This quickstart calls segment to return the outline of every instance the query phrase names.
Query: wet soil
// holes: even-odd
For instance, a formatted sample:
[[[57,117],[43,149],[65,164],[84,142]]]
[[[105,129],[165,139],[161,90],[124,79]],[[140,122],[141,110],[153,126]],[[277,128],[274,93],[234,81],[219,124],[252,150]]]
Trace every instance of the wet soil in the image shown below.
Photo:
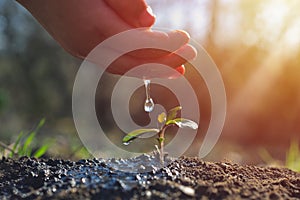
[[[76,162],[65,160],[44,159],[39,160],[31,158],[23,157],[17,160],[3,158],[0,162],[0,199],[300,199],[300,174],[287,169],[279,168],[251,166],[243,166],[231,163],[211,162],[205,162],[197,158],[183,157],[176,160],[172,160],[168,159],[165,167],[159,168],[154,164],[157,160],[157,155],[144,155],[127,160],[121,159],[112,159],[106,160],[102,159],[80,160]],[[134,169],[135,172],[130,172],[129,168]]]

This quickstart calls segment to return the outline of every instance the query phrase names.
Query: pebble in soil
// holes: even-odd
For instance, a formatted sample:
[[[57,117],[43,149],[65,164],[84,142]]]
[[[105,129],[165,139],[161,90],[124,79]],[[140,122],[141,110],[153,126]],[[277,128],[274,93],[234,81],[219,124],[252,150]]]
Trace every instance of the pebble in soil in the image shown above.
[[[76,162],[65,160],[39,160],[31,158],[23,157],[17,160],[3,158],[0,162],[0,199],[89,199],[114,199],[118,198],[127,199],[241,199],[300,199],[300,174],[286,169],[250,166],[241,166],[236,164],[226,163],[215,163],[205,162],[195,158],[181,158],[174,160],[166,159],[166,166],[161,168],[154,165],[158,160],[158,156],[153,154],[149,155],[145,154],[135,158],[127,159],[111,159],[107,160],[101,159],[80,160]],[[134,168],[142,168],[141,172],[132,173],[120,170],[123,167],[129,167]],[[118,165],[118,169],[114,168]]]

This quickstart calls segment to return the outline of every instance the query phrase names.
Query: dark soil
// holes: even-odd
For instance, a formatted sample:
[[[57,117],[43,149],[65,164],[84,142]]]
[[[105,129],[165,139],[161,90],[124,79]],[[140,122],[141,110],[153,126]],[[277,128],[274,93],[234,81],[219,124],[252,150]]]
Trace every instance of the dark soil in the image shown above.
[[[39,160],[25,157],[15,160],[3,158],[0,162],[0,199],[111,199],[300,199],[300,174],[287,169],[251,166],[242,166],[237,164],[227,163],[219,163],[205,162],[196,158],[191,158],[183,157],[177,160],[170,162],[166,167],[158,168],[153,165],[146,166],[141,164],[148,160],[150,164],[155,159],[154,155],[144,155],[130,160],[118,160],[114,159],[106,160],[100,159],[86,160],[82,160],[75,162],[64,160]],[[132,173],[116,170],[114,166],[124,166],[129,163],[131,167],[149,172],[138,172]],[[133,166],[132,163],[138,164]]]

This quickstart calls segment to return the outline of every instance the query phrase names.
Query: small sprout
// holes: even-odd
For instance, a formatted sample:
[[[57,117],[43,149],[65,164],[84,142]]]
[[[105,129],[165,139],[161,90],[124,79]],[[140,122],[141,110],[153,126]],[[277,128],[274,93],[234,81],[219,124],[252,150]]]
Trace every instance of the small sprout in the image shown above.
[[[157,120],[162,125],[160,129],[138,129],[131,132],[126,135],[123,139],[123,145],[127,145],[135,139],[144,134],[149,133],[154,133],[158,135],[157,139],[159,144],[159,148],[156,144],[155,146],[158,151],[160,155],[160,160],[163,165],[164,159],[164,145],[165,137],[164,135],[167,128],[173,125],[175,125],[179,127],[180,128],[189,128],[194,129],[194,130],[198,128],[198,124],[195,122],[191,120],[183,118],[176,118],[178,114],[178,112],[183,108],[180,106],[178,106],[174,108],[170,110],[169,110],[167,114],[164,112],[158,115]]]

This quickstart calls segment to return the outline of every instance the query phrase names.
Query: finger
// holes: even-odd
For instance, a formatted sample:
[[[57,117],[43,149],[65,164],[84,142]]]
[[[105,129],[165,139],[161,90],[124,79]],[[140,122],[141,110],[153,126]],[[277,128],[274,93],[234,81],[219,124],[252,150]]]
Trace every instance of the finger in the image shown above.
[[[182,74],[186,71],[182,65],[188,61],[193,59],[196,55],[196,50],[191,46],[187,44],[175,52],[168,55],[164,57],[156,59],[138,59],[128,55],[128,54],[122,56],[117,59],[107,68],[107,72],[114,74],[123,75],[130,70],[136,70],[133,72],[128,75],[140,78],[153,78],[157,77],[162,78],[171,78],[178,77],[178,75]],[[145,69],[143,68],[140,70],[133,69],[140,66],[144,64],[148,64],[148,67]],[[154,67],[156,63],[161,64],[165,68],[160,67]],[[166,67],[172,68],[176,70],[170,70],[166,69]]]
[[[129,55],[137,58],[144,59],[152,59],[156,58],[163,57],[179,49],[188,42],[190,38],[189,34],[184,31],[179,30],[173,31],[167,33],[158,31],[150,31],[148,30],[141,36],[139,40],[133,41],[134,42],[140,42],[146,45],[143,46],[146,46],[148,44],[152,46],[161,47],[159,48],[149,48],[141,49],[134,51],[132,51]]]
[[[183,64],[194,59],[197,55],[197,53],[196,49],[192,46],[188,44],[186,44],[176,51],[172,53],[157,60],[160,63],[171,67],[174,68],[178,67],[181,64]]]
[[[149,27],[153,25],[155,21],[155,17],[150,7],[146,4],[145,0],[128,0],[124,1],[116,0],[105,0],[105,1],[121,18],[129,24],[135,27]]]

